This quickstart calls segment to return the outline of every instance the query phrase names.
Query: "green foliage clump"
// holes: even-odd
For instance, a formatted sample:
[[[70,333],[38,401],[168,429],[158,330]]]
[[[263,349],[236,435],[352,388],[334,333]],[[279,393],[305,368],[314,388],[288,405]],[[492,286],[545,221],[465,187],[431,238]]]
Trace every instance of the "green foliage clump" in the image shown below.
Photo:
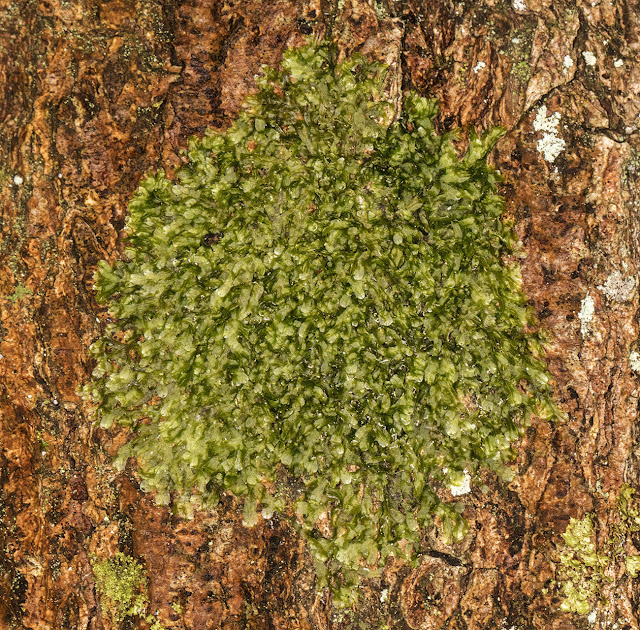
[[[382,566],[390,553],[411,558],[420,543],[420,528],[438,515],[452,538],[465,531],[458,506],[440,501],[436,490],[453,486],[480,466],[508,475],[505,463],[531,412],[554,414],[540,337],[523,329],[532,322],[521,287],[516,236],[501,220],[504,205],[496,190],[498,175],[484,161],[503,129],[472,137],[467,154],[460,160],[451,143],[452,133],[435,133],[436,102],[409,93],[400,119],[389,125],[394,110],[381,97],[386,68],[357,56],[338,64],[334,46],[320,43],[285,53],[280,70],[265,69],[256,94],[227,132],[210,131],[189,143],[188,162],[171,182],[162,172],[144,179],[129,207],[127,260],[98,266],[96,286],[99,300],[109,304],[114,321],[92,348],[98,364],[86,393],[96,401],[103,428],[116,422],[132,426],[138,433],[120,452],[121,460],[136,456],[145,488],[167,503],[173,490],[178,500],[215,504],[222,490],[244,497],[244,521],[249,525],[291,505],[317,564],[321,586],[340,571],[347,583],[368,567]]]
[[[587,514],[581,519],[571,518],[566,530],[562,535],[564,541],[559,550],[559,583],[563,596],[561,610],[585,615],[590,613],[595,604],[600,601],[606,602],[603,588],[613,581],[609,569],[619,564],[624,564],[625,572],[632,578],[636,578],[640,570],[640,555],[629,553],[625,546],[631,534],[640,531],[640,509],[634,496],[636,492],[626,484],[621,490],[616,502],[616,521],[610,527],[609,535],[600,548],[596,545],[593,518],[592,514]]]
[[[133,558],[117,551],[111,558],[99,561],[92,557],[92,567],[103,612],[112,619],[116,627],[121,626],[126,617],[143,617],[150,626],[150,630],[166,630],[153,615],[145,614],[149,603],[148,588],[148,578],[145,568]]]
[[[116,625],[120,625],[127,616],[142,615],[145,611],[148,603],[146,570],[135,559],[118,551],[113,557],[94,563],[92,568],[96,581],[96,585],[100,594],[102,609],[112,618]]]
[[[597,552],[594,540],[593,523],[591,515],[587,514],[581,519],[571,518],[566,530],[562,535],[565,544],[560,553],[560,561],[565,573],[565,578],[562,582],[562,590],[564,599],[561,605],[561,610],[583,614],[588,614],[591,610],[591,603],[601,591],[602,585],[606,578],[604,572],[609,563],[607,557]]]

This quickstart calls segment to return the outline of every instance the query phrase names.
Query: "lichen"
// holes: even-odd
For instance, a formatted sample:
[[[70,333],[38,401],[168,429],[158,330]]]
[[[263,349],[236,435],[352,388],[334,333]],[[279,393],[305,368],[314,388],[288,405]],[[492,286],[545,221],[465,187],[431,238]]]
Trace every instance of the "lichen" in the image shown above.
[[[561,605],[562,610],[576,612],[580,614],[588,614],[591,609],[592,602],[600,591],[605,577],[604,571],[608,564],[608,559],[603,555],[597,553],[595,545],[592,516],[588,514],[581,519],[571,518],[566,530],[562,535],[565,545],[560,554],[560,560],[566,576],[562,583],[562,589],[564,600]]]
[[[547,108],[543,104],[538,110],[533,125],[535,131],[542,131],[542,137],[538,140],[537,149],[543,156],[546,162],[554,162],[560,153],[565,150],[566,142],[559,135],[558,128],[560,120],[560,113],[557,112],[547,117]]]
[[[381,97],[386,68],[357,56],[338,64],[335,46],[323,42],[285,53],[281,70],[265,69],[256,94],[227,132],[210,131],[189,143],[188,162],[171,182],[162,172],[144,179],[129,207],[127,259],[114,265],[100,263],[96,278],[98,299],[109,304],[113,321],[91,350],[98,365],[84,394],[94,399],[103,428],[116,422],[132,426],[136,436],[120,451],[119,463],[136,456],[144,489],[156,491],[159,502],[176,501],[188,515],[192,505],[215,506],[222,491],[244,497],[244,522],[249,526],[289,506],[316,562],[319,588],[329,584],[343,601],[360,574],[372,576],[391,554],[414,560],[422,528],[436,518],[452,541],[466,532],[459,505],[441,501],[438,494],[484,467],[508,478],[512,447],[533,411],[547,418],[556,415],[539,335],[524,330],[534,322],[521,289],[518,239],[501,218],[505,204],[496,191],[497,174],[484,159],[504,130],[496,128],[479,137],[472,133],[468,151],[460,160],[451,144],[453,133],[435,134],[436,101],[408,93],[400,118],[389,126],[391,106]],[[316,525],[321,514],[331,522],[322,532]]]
[[[629,355],[629,365],[631,369],[635,372],[640,372],[640,354],[637,350],[632,350]]]
[[[466,469],[462,478],[456,481],[456,483],[449,488],[453,497],[462,496],[471,492],[471,477],[468,471]]]
[[[28,287],[21,284],[17,284],[14,290],[13,294],[9,295],[8,298],[13,304],[22,300],[26,297],[33,294],[32,290]]]
[[[511,73],[522,88],[526,86],[531,77],[531,68],[530,64],[532,44],[536,26],[535,21],[530,21],[525,17],[523,22],[514,32],[514,36],[509,39],[498,53],[507,55],[511,60]]]
[[[521,84],[526,85],[531,77],[531,70],[530,65],[528,61],[522,60],[524,61],[520,61],[513,66],[512,73]]]
[[[625,302],[632,300],[636,285],[636,279],[632,276],[625,278],[620,271],[613,271],[607,278],[604,284],[596,287],[605,294],[610,301]]]
[[[595,311],[595,306],[593,298],[588,291],[585,297],[581,302],[581,308],[579,312],[578,317],[581,323],[581,334],[584,339],[588,335],[591,329],[591,325]]]
[[[473,69],[473,72],[477,74],[477,73],[485,68],[486,68],[486,63],[483,61],[478,61],[476,65]]]

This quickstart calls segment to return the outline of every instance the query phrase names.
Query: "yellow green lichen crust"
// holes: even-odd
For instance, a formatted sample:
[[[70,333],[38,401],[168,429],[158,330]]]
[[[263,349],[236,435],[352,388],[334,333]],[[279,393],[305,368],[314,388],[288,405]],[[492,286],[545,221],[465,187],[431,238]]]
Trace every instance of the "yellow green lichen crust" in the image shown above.
[[[400,119],[389,125],[393,111],[381,96],[386,69],[357,55],[338,64],[335,46],[323,42],[285,53],[280,70],[267,69],[257,83],[259,90],[227,132],[210,131],[189,143],[188,162],[171,182],[162,172],[145,179],[131,202],[125,262],[99,265],[96,282],[99,301],[108,303],[114,320],[91,350],[98,364],[86,392],[96,403],[104,428],[117,421],[138,431],[119,457],[137,456],[144,489],[157,491],[158,500],[215,505],[222,490],[245,497],[245,521],[248,525],[294,504],[298,524],[317,563],[321,587],[336,578],[346,584],[384,564],[389,554],[413,558],[420,541],[420,528],[438,515],[454,538],[465,531],[459,507],[439,500],[435,489],[450,486],[482,466],[502,474],[530,413],[555,414],[540,338],[523,330],[531,322],[516,263],[517,239],[501,219],[504,203],[495,190],[499,175],[484,162],[503,129],[472,137],[467,154],[460,160],[451,144],[452,134],[435,134],[436,102],[413,94],[406,95]],[[321,534],[316,523],[322,514],[325,526]]]

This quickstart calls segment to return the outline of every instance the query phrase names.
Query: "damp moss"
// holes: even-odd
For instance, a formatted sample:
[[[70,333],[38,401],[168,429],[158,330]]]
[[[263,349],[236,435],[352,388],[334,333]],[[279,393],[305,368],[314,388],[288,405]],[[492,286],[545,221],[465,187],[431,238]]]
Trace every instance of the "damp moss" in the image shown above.
[[[255,94],[227,132],[211,131],[189,143],[186,164],[172,181],[162,171],[143,180],[129,207],[126,259],[113,265],[101,262],[96,277],[97,299],[108,304],[113,321],[91,349],[97,366],[84,394],[93,399],[103,428],[115,422],[131,426],[136,433],[117,458],[137,457],[143,488],[154,491],[161,504],[174,500],[187,515],[193,506],[215,506],[222,491],[244,497],[244,522],[248,527],[276,512],[292,514],[316,562],[319,586],[331,585],[343,599],[361,574],[373,576],[391,555],[415,559],[423,527],[437,517],[450,541],[466,532],[461,505],[441,500],[450,487],[484,467],[508,477],[512,447],[533,411],[545,417],[556,416],[540,335],[524,331],[534,323],[520,286],[517,238],[501,218],[505,206],[495,187],[500,176],[486,164],[486,155],[505,130],[498,128],[471,137],[468,152],[460,159],[452,146],[453,133],[435,133],[436,101],[409,93],[398,118],[381,94],[387,68],[357,56],[338,63],[336,46],[323,42],[286,52],[280,70],[265,69]]]
[[[121,552],[118,552],[111,557],[100,561],[92,557],[92,567],[103,613],[114,622],[115,627],[120,627],[127,617],[142,617],[150,626],[150,630],[165,630],[153,615],[146,614],[149,603],[148,588],[148,576],[144,567],[135,559]]]
[[[144,567],[133,558],[119,552],[112,557],[101,561],[94,561],[92,567],[103,611],[110,618],[119,626],[126,617],[143,615],[148,604],[147,586],[147,576]]]
[[[610,528],[610,534],[599,547],[596,542],[596,532],[593,514],[587,514],[580,519],[571,518],[566,530],[562,535],[563,541],[559,548],[559,576],[558,585],[563,597],[561,610],[586,615],[600,602],[606,603],[604,588],[613,581],[610,569],[616,565],[624,566],[626,574],[634,579],[640,570],[640,555],[629,552],[628,541],[633,533],[640,531],[640,508],[633,489],[625,484],[620,492],[611,518],[613,522]]]

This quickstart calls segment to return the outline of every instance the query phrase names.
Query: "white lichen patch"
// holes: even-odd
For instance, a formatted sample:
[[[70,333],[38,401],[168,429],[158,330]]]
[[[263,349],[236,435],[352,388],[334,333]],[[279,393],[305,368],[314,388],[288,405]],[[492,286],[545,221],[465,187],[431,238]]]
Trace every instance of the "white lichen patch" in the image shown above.
[[[565,71],[569,69],[574,66],[574,61],[572,57],[569,55],[565,55],[564,59],[563,60],[563,67]]]
[[[593,317],[595,311],[593,299],[588,291],[587,294],[581,302],[581,309],[578,315],[581,323],[581,333],[583,338],[587,336]]]
[[[465,468],[463,479],[457,484],[450,487],[451,494],[455,497],[464,495],[469,493],[471,490],[470,483],[471,485],[471,477],[468,471]]]
[[[543,132],[542,138],[538,139],[537,148],[547,162],[554,162],[560,153],[565,149],[566,143],[559,135],[558,128],[560,120],[560,113],[557,112],[547,117],[547,107],[544,105],[539,108],[533,123],[534,130]]]
[[[483,61],[479,61],[473,69],[474,73],[478,74],[479,70],[486,68],[486,63]]]
[[[524,1],[525,0],[512,0],[512,5],[514,10],[517,11],[526,11],[527,7]]]
[[[561,138],[552,134],[545,134],[538,142],[537,148],[539,152],[543,154],[545,160],[549,162],[554,162],[558,155],[564,150],[566,145],[565,141]]]
[[[586,64],[589,66],[595,66],[597,60],[596,56],[593,52],[589,51],[583,51],[582,54]]]
[[[19,186],[20,185],[22,184],[24,180],[23,179],[20,175],[15,175],[13,178],[13,180],[14,184]]]
[[[543,105],[538,109],[536,117],[533,123],[533,126],[536,131],[542,131],[548,133],[553,133],[557,134],[557,130],[560,120],[560,113],[556,112],[548,116],[547,115],[547,110],[546,105]]]
[[[615,60],[613,65],[614,65],[615,68],[619,68],[623,66],[624,65],[624,61],[621,59],[619,58]]]
[[[605,294],[610,301],[624,302],[631,300],[635,289],[636,283],[635,278],[631,277],[625,278],[623,276],[618,270],[609,275],[604,285],[599,285],[597,288]]]
[[[629,365],[632,370],[636,372],[640,373],[640,353],[634,350],[630,353],[629,358]]]

